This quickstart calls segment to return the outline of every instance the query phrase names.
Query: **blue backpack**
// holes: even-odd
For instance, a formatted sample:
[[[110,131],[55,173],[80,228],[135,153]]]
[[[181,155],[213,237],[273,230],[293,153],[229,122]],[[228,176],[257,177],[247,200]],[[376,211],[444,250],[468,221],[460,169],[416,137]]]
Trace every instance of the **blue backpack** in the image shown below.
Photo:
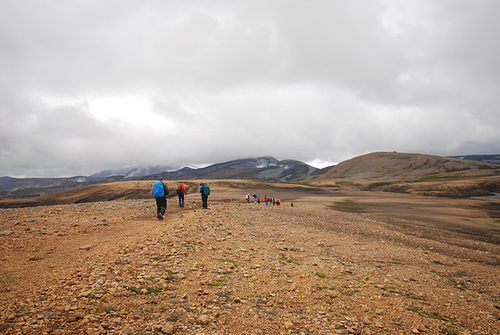
[[[160,181],[156,181],[154,184],[153,191],[154,197],[164,197],[165,195],[164,189],[163,187],[163,183]]]

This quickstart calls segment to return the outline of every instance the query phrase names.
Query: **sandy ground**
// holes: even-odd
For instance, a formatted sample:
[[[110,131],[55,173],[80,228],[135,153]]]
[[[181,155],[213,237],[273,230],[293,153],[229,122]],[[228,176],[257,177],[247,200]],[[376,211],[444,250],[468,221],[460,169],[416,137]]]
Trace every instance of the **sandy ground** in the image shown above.
[[[202,210],[199,194],[188,194],[185,208],[180,209],[171,198],[165,221],[155,220],[155,200],[127,200],[0,210],[0,332],[7,334],[37,333],[42,334],[417,334],[500,334],[500,219],[498,215],[499,200],[454,199],[421,197],[399,194],[332,190],[305,194],[298,190],[258,190],[259,194],[269,193],[283,199],[281,207],[242,203],[247,190],[213,187],[208,210]]]

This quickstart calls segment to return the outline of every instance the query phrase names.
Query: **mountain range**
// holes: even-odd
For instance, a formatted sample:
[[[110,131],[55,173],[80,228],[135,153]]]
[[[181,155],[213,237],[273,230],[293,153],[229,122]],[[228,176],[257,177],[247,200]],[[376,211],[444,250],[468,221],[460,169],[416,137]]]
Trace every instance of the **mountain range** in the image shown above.
[[[272,157],[260,157],[234,160],[227,162],[214,164],[203,168],[184,167],[173,171],[169,166],[142,166],[112,170],[104,170],[89,176],[78,176],[66,178],[22,178],[0,177],[0,196],[9,197],[24,197],[39,196],[90,185],[127,180],[149,180],[161,177],[167,180],[218,179],[250,179],[274,182],[289,182],[314,179],[328,171],[330,167],[318,169],[300,161],[292,160],[278,160]]]
[[[413,175],[465,170],[490,169],[483,164],[493,164],[495,168],[500,162],[500,155],[472,155],[448,157],[431,156],[418,154],[401,155],[396,153],[374,153],[357,157],[343,162],[337,165],[319,169],[302,162],[294,160],[278,160],[272,157],[266,157],[239,159],[200,168],[185,167],[175,170],[167,166],[141,166],[112,170],[104,170],[89,176],[78,176],[66,178],[22,178],[0,177],[0,196],[7,197],[27,197],[40,196],[96,184],[132,180],[153,180],[162,177],[167,180],[182,181],[186,180],[233,179],[247,179],[274,182],[295,182],[336,177],[347,178],[355,175],[359,178],[367,178],[387,176],[395,176],[396,170],[407,174],[411,172]]]

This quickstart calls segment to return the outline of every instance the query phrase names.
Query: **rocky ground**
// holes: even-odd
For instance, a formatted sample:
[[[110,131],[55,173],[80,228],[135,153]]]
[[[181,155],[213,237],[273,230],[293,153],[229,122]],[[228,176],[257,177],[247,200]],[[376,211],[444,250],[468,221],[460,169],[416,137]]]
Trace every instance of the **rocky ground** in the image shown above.
[[[436,230],[434,234],[416,234],[412,229],[411,219],[398,217],[389,218],[371,213],[350,213],[300,204],[275,206],[209,201],[209,210],[201,210],[199,198],[192,196],[183,210],[179,209],[171,199],[165,221],[155,220],[154,200],[129,200],[0,210],[0,332],[7,334],[35,333],[42,334],[418,334],[500,334],[500,248],[498,243],[472,236],[468,240],[459,232]]]

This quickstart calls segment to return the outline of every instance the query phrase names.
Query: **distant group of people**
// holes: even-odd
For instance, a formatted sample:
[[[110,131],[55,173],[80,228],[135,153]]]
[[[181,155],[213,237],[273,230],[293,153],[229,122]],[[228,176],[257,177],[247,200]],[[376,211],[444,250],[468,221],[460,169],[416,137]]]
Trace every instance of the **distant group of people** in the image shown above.
[[[153,196],[155,197],[157,208],[157,219],[161,221],[164,217],[167,207],[167,201],[166,199],[169,192],[168,188],[163,181],[164,179],[160,176],[159,180],[154,183],[153,188]],[[202,208],[207,209],[208,207],[208,197],[211,192],[210,187],[204,183],[200,183],[200,190],[202,201]],[[179,182],[176,192],[178,197],[179,205],[180,209],[184,207],[185,197],[184,197],[187,192],[186,188],[183,182]]]
[[[281,202],[282,201],[278,198],[272,198],[265,194],[264,199],[266,206],[271,205],[273,205],[280,206]],[[260,197],[255,193],[252,195],[254,204],[260,204],[261,202]],[[245,197],[245,201],[247,204],[250,203],[250,199],[251,197],[249,193],[247,193]]]
[[[167,207],[167,201],[166,199],[169,192],[168,188],[163,181],[164,180],[161,176],[159,180],[154,183],[152,191],[156,201],[157,211],[157,219],[161,221],[164,217]],[[202,208],[207,209],[208,207],[208,197],[211,193],[210,187],[205,183],[200,183],[199,193],[201,194]],[[176,191],[178,198],[179,207],[183,209],[185,201],[185,196],[187,193],[186,187],[182,181],[178,185]],[[268,206],[280,206],[282,201],[278,198],[270,197],[266,194],[263,199],[267,207]],[[252,196],[254,204],[261,204],[261,199],[255,192],[251,197],[248,192],[245,197],[245,202],[249,204]],[[294,206],[293,201],[290,206]]]

